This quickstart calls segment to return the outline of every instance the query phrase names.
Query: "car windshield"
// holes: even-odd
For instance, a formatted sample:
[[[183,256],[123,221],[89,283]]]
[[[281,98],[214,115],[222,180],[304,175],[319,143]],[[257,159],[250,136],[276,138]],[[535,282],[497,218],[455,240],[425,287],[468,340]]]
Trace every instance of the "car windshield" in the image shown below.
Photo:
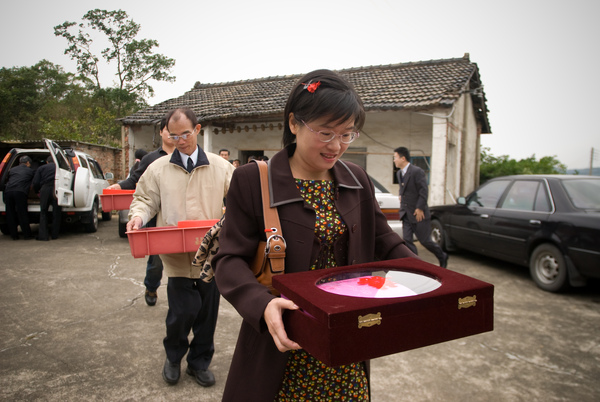
[[[571,201],[576,208],[587,210],[600,210],[600,179],[591,179],[564,180],[562,183]]]

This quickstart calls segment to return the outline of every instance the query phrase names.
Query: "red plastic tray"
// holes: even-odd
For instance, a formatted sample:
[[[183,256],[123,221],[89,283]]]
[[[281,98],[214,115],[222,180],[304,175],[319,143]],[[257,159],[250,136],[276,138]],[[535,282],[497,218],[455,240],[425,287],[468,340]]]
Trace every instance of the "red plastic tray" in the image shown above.
[[[190,252],[196,252],[205,234],[218,220],[209,220],[193,221],[196,227],[163,227],[143,228],[138,230],[126,232],[129,242],[132,256],[135,258],[141,258],[147,255],[166,254]],[[192,221],[182,221],[187,223]]]
[[[113,210],[128,210],[133,199],[133,194],[136,190],[116,190],[104,189],[103,194],[99,196],[101,200],[102,208],[103,212],[109,212]]]

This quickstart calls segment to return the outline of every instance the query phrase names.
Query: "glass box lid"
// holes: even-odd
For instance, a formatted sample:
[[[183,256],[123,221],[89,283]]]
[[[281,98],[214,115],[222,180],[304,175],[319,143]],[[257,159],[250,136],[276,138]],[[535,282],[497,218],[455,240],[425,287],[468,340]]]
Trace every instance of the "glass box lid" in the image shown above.
[[[375,270],[340,273],[325,277],[316,282],[317,288],[329,293],[346,296],[366,298],[393,298],[413,296],[433,291],[441,286],[441,282],[428,276],[415,273],[397,270]]]

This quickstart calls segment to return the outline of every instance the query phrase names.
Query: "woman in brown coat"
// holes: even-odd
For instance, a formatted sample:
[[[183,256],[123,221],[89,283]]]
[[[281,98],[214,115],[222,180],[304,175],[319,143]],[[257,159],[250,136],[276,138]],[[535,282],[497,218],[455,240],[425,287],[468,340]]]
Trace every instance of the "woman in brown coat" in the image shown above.
[[[396,258],[414,257],[397,234],[391,230],[376,201],[373,186],[365,171],[357,165],[339,160],[364,124],[365,114],[361,100],[350,84],[337,74],[328,70],[318,70],[305,75],[293,88],[285,109],[283,142],[285,148],[270,159],[268,168],[271,206],[277,206],[283,234],[287,244],[284,272],[289,273]],[[239,336],[223,397],[224,401],[336,400],[343,397],[347,400],[369,400],[368,364],[364,362],[333,368],[327,367],[302,349],[300,345],[288,338],[281,319],[284,309],[298,309],[292,301],[273,296],[254,277],[249,267],[260,240],[265,240],[259,173],[253,162],[235,170],[227,197],[227,216],[220,234],[220,249],[214,259],[215,275],[220,292],[236,309],[243,318]]]

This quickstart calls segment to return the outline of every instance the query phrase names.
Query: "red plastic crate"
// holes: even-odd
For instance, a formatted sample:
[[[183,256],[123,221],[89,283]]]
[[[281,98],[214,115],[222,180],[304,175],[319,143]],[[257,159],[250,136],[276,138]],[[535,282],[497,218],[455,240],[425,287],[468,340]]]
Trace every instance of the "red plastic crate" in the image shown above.
[[[166,254],[190,252],[196,252],[205,234],[218,220],[181,221],[185,227],[163,227],[143,228],[138,230],[126,232],[129,242],[132,255],[135,258],[141,258],[147,255]],[[187,227],[190,223],[188,222],[194,222],[195,227]]]
[[[104,189],[103,194],[99,196],[101,200],[102,208],[103,212],[109,212],[113,210],[128,210],[133,199],[133,194],[136,190],[118,190]]]

